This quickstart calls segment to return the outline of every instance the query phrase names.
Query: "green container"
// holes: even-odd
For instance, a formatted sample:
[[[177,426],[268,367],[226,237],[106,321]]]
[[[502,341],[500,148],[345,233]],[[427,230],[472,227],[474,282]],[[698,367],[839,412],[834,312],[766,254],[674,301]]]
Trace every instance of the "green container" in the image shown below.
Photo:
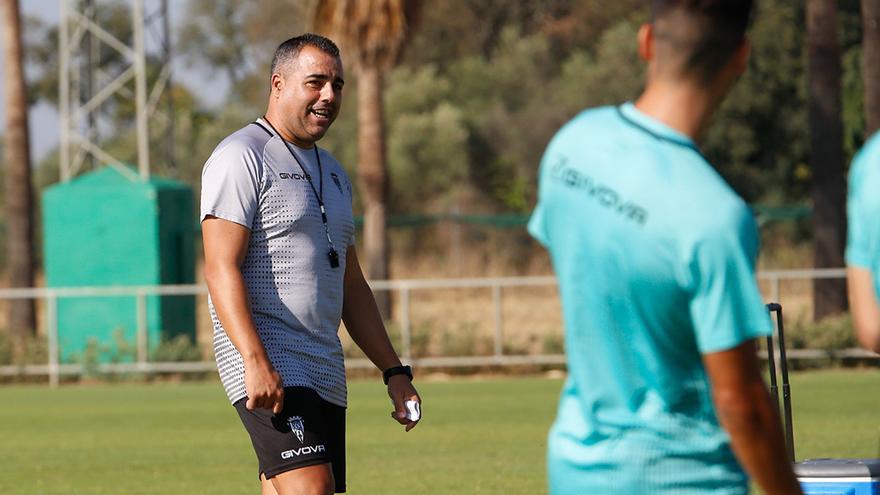
[[[70,181],[47,188],[42,195],[44,262],[47,287],[135,286],[169,284],[190,284],[194,282],[193,215],[193,196],[190,187],[177,181],[155,177],[143,182],[112,167],[105,167]],[[58,300],[59,353],[62,363],[96,359],[100,362],[131,361],[137,338],[138,314],[136,296],[113,297],[65,297]],[[162,340],[186,333],[195,342],[195,296],[148,296],[146,300],[146,327],[149,350],[154,350]]]

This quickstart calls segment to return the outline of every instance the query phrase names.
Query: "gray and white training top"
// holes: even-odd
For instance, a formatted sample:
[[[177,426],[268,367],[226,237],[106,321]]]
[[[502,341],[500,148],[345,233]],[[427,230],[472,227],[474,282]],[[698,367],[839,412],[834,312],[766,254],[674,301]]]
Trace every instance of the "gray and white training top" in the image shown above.
[[[324,400],[346,407],[346,386],[342,347],[338,336],[343,300],[343,280],[347,248],[354,243],[354,225],[351,206],[352,192],[350,180],[338,162],[325,150],[320,150],[321,177],[314,149],[302,149],[283,141],[262,118],[223,139],[206,162],[202,173],[201,220],[212,216],[240,224],[251,230],[247,253],[241,268],[255,325],[271,362],[283,379],[284,386],[304,386],[315,390]],[[209,297],[209,307],[214,327],[214,351],[221,380],[229,399],[233,403],[246,396],[242,356],[229,340]],[[305,174],[288,149],[295,153],[311,178],[316,191],[322,191],[331,237],[339,255],[340,267],[331,269],[328,253],[329,248],[317,198]]]

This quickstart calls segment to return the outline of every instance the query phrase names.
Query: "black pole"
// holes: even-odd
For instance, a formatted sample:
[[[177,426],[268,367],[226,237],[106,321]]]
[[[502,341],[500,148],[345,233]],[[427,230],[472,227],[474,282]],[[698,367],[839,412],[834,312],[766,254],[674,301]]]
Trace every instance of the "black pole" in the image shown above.
[[[770,380],[770,393],[773,400],[773,404],[779,414],[779,398],[777,382],[775,359],[775,352],[773,342],[773,336],[769,334],[766,338],[766,343],[768,358],[768,364]]]
[[[791,404],[791,394],[788,376],[787,360],[786,356],[784,336],[784,327],[782,310],[782,306],[777,303],[771,303],[767,305],[768,310],[776,313],[778,339],[778,343],[780,352],[780,365],[782,377],[783,405],[783,416],[787,450],[788,450],[790,460],[794,462],[795,458]]]

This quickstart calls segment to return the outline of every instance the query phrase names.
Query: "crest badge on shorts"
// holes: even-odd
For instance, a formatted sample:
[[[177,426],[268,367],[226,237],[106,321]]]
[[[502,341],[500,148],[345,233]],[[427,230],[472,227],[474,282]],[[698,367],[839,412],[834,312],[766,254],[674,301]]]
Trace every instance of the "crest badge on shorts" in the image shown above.
[[[287,422],[292,432],[297,436],[298,440],[302,443],[304,440],[304,424],[303,420],[301,416],[292,416],[287,419]]]

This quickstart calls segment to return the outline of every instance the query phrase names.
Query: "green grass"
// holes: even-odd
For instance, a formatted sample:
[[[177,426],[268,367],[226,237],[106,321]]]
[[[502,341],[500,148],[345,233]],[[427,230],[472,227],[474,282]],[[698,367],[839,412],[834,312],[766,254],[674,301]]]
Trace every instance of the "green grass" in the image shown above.
[[[248,438],[217,383],[142,385],[141,384],[69,386],[54,391],[44,387],[15,386],[0,388],[0,494],[54,494],[259,493],[255,461]],[[545,492],[545,436],[551,422],[561,381],[536,378],[497,378],[418,383],[425,400],[425,417],[419,427],[406,435],[389,417],[390,404],[380,383],[357,380],[351,383],[348,422],[349,494],[532,494]],[[831,371],[794,374],[793,389],[798,457],[879,456],[880,438],[877,415],[880,410],[880,374],[876,371]]]

